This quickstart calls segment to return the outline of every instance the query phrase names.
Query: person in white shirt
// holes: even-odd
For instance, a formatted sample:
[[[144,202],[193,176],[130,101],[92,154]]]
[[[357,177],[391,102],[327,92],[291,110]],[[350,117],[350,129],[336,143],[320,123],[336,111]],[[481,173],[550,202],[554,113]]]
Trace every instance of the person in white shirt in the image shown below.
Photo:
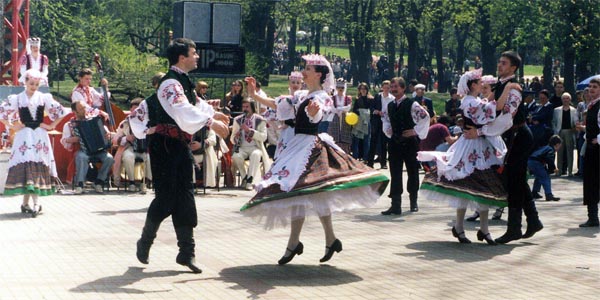
[[[41,39],[37,37],[32,37],[27,40],[26,49],[27,53],[21,58],[20,63],[20,75],[19,82],[21,85],[25,85],[25,74],[27,70],[32,69],[39,71],[41,76],[40,81],[40,86],[48,86],[48,68],[49,62],[47,56],[40,53]]]

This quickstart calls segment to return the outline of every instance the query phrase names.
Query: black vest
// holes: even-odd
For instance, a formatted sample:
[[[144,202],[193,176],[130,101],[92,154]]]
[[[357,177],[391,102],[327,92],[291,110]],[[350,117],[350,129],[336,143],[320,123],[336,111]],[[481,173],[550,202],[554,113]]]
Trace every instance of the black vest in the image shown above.
[[[22,123],[27,127],[34,129],[38,128],[41,123],[43,122],[44,114],[44,107],[43,105],[36,107],[36,110],[35,115],[36,113],[35,120],[34,120],[28,107],[19,107],[19,115],[21,123]]]
[[[393,139],[402,139],[402,131],[413,129],[416,124],[413,121],[411,112],[413,103],[416,101],[410,98],[405,98],[401,103],[399,107],[396,107],[396,103],[395,100],[388,104],[388,112],[391,125],[393,133],[392,136]]]
[[[175,121],[166,113],[164,109],[160,103],[156,94],[156,93],[146,99],[148,107],[148,111],[149,119],[148,128],[159,124],[168,124],[177,125]],[[168,79],[174,79],[178,81],[182,86],[184,90],[184,93],[188,100],[192,105],[195,105],[197,100],[195,90],[195,86],[188,76],[188,75],[183,73],[179,73],[173,70],[169,70],[165,76],[161,80],[160,84]]]
[[[318,127],[319,123],[311,123],[305,109],[310,102],[310,98],[301,103],[297,111],[294,130],[295,134],[299,134],[318,135]]]
[[[595,139],[600,132],[600,129],[598,125],[597,117],[600,109],[600,101],[598,102],[588,109],[586,119],[586,136],[588,140],[589,141],[591,141],[594,137]]]

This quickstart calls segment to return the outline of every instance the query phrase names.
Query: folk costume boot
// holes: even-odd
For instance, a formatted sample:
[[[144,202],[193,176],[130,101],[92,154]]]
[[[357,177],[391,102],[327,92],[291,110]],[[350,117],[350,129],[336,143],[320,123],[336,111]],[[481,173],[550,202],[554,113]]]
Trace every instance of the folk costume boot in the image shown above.
[[[417,200],[417,196],[415,195],[410,195],[410,211],[413,212],[418,212],[419,210]]]
[[[539,218],[537,210],[534,201],[529,201],[524,204],[523,211],[526,217],[527,224],[527,228],[525,232],[522,237],[524,239],[532,237],[535,233],[543,229],[543,225]]]
[[[598,203],[594,203],[590,204],[588,202],[587,206],[588,210],[588,220],[584,223],[579,225],[579,227],[599,227],[600,225],[600,224],[598,216]]]
[[[507,230],[505,234],[495,240],[498,244],[505,244],[512,241],[521,239],[522,237],[521,225],[522,221],[522,208],[509,208]]]
[[[393,215],[391,214],[397,215],[401,215],[402,212],[401,207],[401,199],[392,199],[391,206],[388,210],[384,211],[381,212],[382,215]]]
[[[148,258],[149,260],[149,252],[155,238],[160,225],[160,223],[155,223],[151,221],[147,218],[143,229],[141,237],[137,242],[136,254],[137,258],[141,263],[145,264],[149,264]]]
[[[176,262],[181,265],[188,267],[193,273],[201,273],[202,271],[195,263],[195,244],[193,236],[193,226],[180,226],[175,228],[175,230],[178,242],[179,252],[176,258]]]

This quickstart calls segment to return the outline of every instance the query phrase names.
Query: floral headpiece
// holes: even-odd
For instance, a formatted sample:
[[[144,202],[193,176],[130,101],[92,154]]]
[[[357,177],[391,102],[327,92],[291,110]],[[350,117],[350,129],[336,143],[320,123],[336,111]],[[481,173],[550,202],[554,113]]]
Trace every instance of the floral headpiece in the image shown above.
[[[310,54],[302,56],[302,59],[306,61],[306,65],[321,66],[326,66],[329,71],[324,82],[322,86],[325,91],[329,93],[335,89],[335,79],[333,71],[331,65],[327,59],[323,56],[318,54]]]
[[[472,80],[481,79],[482,77],[482,70],[481,68],[466,72],[461,76],[457,88],[457,92],[458,94],[463,96],[468,95],[469,91],[470,91],[468,86],[467,83]]]

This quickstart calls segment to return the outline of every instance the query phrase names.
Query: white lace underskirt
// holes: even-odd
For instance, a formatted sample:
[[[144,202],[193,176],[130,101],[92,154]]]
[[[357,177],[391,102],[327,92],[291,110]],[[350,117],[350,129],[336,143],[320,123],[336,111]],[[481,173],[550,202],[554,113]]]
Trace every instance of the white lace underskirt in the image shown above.
[[[377,201],[380,195],[376,189],[376,185],[368,185],[359,187],[335,191],[321,192],[319,193],[288,198],[282,200],[268,201],[252,207],[241,212],[245,216],[251,217],[258,223],[264,223],[265,229],[269,230],[276,227],[285,227],[293,220],[304,217],[317,216],[327,216],[333,213],[360,208],[367,208],[373,206]]]

